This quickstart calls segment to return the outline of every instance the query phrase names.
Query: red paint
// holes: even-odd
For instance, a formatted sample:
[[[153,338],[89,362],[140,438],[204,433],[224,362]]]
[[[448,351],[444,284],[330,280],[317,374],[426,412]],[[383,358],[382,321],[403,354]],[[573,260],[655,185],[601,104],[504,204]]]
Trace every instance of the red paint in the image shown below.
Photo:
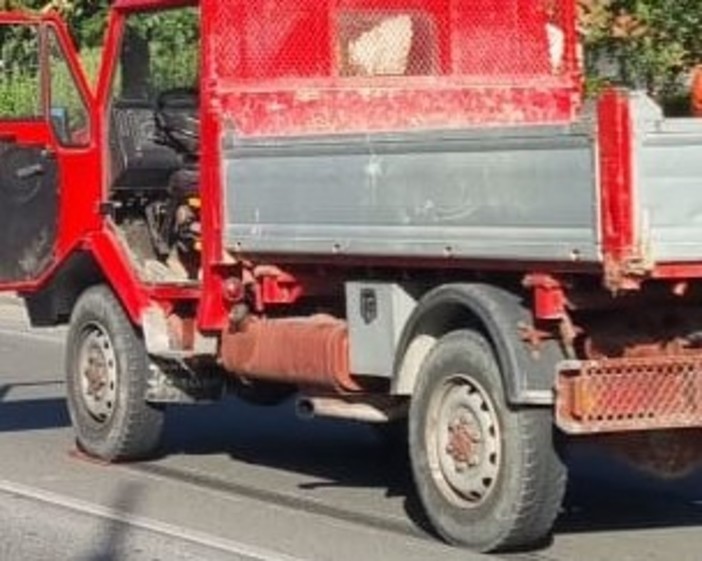
[[[632,127],[629,102],[624,91],[609,90],[603,94],[599,101],[598,110],[598,124],[601,212],[600,222],[603,254],[606,265],[613,271],[615,276],[626,274],[626,261],[636,255],[637,251],[635,225],[633,174]],[[612,282],[618,282],[618,278],[613,278]]]
[[[274,136],[428,129],[446,129],[476,125],[571,122],[580,106],[581,80],[575,54],[574,6],[572,0],[556,1],[559,8],[551,18],[531,0],[482,0],[470,3],[447,0],[341,0],[336,2],[313,0],[254,3],[238,0],[227,3],[203,0],[203,27],[207,29],[205,73],[209,82],[216,85],[214,101],[239,136]],[[401,14],[413,16],[412,46],[405,76],[350,76],[343,46],[358,36],[366,20],[375,13],[386,17]],[[559,26],[565,38],[563,59],[557,70],[551,68],[546,27],[549,20]],[[413,72],[412,57],[420,57],[423,64]]]
[[[702,117],[702,65],[697,65],[692,72],[691,89],[691,96],[690,101],[692,114],[696,117]]]
[[[64,147],[58,142],[53,142],[59,164],[59,187],[60,199],[58,252],[59,256],[68,254],[78,245],[86,233],[100,228],[103,222],[98,210],[102,190],[101,186],[102,166],[99,140],[103,130],[94,97],[81,66],[67,30],[58,16],[44,18],[56,31],[71,72],[77,83],[81,95],[88,109],[90,122],[85,132],[87,143],[80,147]]]
[[[203,292],[198,311],[197,325],[204,330],[221,330],[228,324],[228,306],[226,294],[225,277],[230,275],[218,265],[224,257],[222,217],[224,202],[221,162],[222,131],[221,126],[221,109],[216,94],[218,87],[216,79],[214,41],[202,41],[201,66],[203,71],[201,77],[201,138],[200,189],[202,204],[201,210],[202,228]],[[213,17],[203,17],[201,21],[201,37],[211,37],[215,31],[213,27]],[[201,12],[213,14],[204,5]]]
[[[668,279],[672,280],[677,279],[693,279],[702,278],[702,263],[663,263],[655,266],[651,274],[652,278],[659,279]]]
[[[78,148],[64,147],[56,139],[46,117],[18,120],[0,120],[0,138],[22,145],[41,146],[54,153],[58,164],[59,216],[58,236],[54,247],[54,260],[41,278],[31,279],[25,282],[1,285],[3,289],[30,291],[46,282],[52,273],[77,247],[89,232],[100,227],[102,221],[97,212],[100,189],[100,175],[101,165],[97,142],[100,126],[95,109],[95,103],[80,66],[69,35],[61,19],[53,14],[40,15],[12,12],[0,14],[0,24],[41,25],[47,32],[49,28],[55,30],[68,64],[76,79],[80,93],[87,105],[90,121],[90,129],[85,131],[89,139],[88,145]],[[47,76],[43,76],[43,115],[49,115]]]
[[[602,242],[605,255],[618,259],[623,258],[633,250],[635,242],[633,214],[632,147],[631,143],[632,127],[629,105],[625,93],[610,89],[600,97],[598,111],[601,201]]]
[[[409,89],[404,80],[391,85],[392,80],[386,80],[384,85],[376,85],[370,98],[360,86],[330,87],[310,85],[303,89],[289,84],[278,85],[278,91],[241,91],[221,94],[222,108],[231,119],[237,133],[242,136],[277,136],[319,134],[357,133],[408,130],[451,129],[480,125],[497,126],[526,124],[567,123],[574,119],[577,106],[575,93],[573,89],[561,83],[516,86],[454,86],[448,81],[442,80],[443,89],[437,88],[424,79],[416,81],[415,89]]]
[[[84,245],[95,257],[102,271],[106,273],[111,286],[119,296],[121,302],[131,318],[137,324],[141,324],[141,313],[149,304],[146,292],[140,284],[132,266],[128,260],[123,249],[119,245],[115,235],[108,228],[104,229],[87,237]]]
[[[264,305],[275,304],[295,304],[303,294],[303,288],[292,276],[282,277],[273,277],[267,276],[261,279],[261,299]]]
[[[199,286],[167,285],[147,285],[143,287],[146,291],[149,298],[157,301],[166,303],[170,302],[187,301],[196,301],[200,299],[202,295],[202,291]]]
[[[534,315],[537,320],[561,320],[567,316],[565,291],[560,281],[552,276],[547,274],[531,274],[526,276],[523,282],[524,286],[533,290],[534,304],[533,303]]]

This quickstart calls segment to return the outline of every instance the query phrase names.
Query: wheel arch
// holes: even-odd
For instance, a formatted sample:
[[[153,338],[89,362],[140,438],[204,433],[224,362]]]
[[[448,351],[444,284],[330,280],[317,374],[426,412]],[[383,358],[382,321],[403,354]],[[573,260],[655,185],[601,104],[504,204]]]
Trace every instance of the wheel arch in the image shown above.
[[[38,327],[47,327],[68,323],[75,303],[83,292],[90,287],[102,283],[108,282],[93,255],[87,251],[79,251],[72,254],[51,276],[41,289],[35,292],[19,294],[25,301],[27,311],[31,324]]]
[[[423,296],[404,327],[396,352],[392,392],[399,395],[412,395],[423,362],[441,337],[455,330],[469,328],[477,330],[487,338],[493,349],[502,374],[508,402],[514,404],[537,405],[549,405],[553,403],[552,387],[557,363],[566,357],[559,343],[555,341],[543,341],[538,348],[530,348],[520,334],[521,327],[533,325],[533,318],[524,295],[493,285],[476,283],[472,284],[448,284],[435,288]]]

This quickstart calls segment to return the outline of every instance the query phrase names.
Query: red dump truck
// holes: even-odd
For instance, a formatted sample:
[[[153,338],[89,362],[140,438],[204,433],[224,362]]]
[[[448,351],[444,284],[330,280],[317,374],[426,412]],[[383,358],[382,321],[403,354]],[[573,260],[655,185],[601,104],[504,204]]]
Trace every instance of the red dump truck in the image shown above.
[[[300,414],[358,419],[406,432],[417,493],[436,532],[451,543],[483,551],[524,547],[547,536],[558,514],[567,477],[555,442],[589,436],[641,458],[667,457],[682,470],[694,468],[702,421],[702,122],[668,118],[643,94],[614,89],[584,102],[574,0],[200,0],[117,0],[111,5],[98,76],[92,86],[84,74],[70,36],[59,16],[8,12],[0,15],[1,88],[23,87],[20,99],[0,111],[0,288],[21,294],[34,326],[68,325],[66,370],[69,411],[81,450],[109,462],[144,458],[158,445],[166,404],[212,400],[229,390],[264,406],[295,396]],[[192,40],[177,48],[161,49],[148,32],[170,21],[192,30]],[[669,457],[686,448],[686,466]]]

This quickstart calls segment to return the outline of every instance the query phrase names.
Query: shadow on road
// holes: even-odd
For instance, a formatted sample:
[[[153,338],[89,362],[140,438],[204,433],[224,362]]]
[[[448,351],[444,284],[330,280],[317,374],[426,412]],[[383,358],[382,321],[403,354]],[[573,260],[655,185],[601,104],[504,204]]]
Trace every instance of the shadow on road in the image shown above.
[[[331,419],[301,420],[295,416],[292,402],[269,408],[254,407],[233,398],[206,408],[175,408],[169,411],[162,453],[166,456],[175,454],[196,455],[211,455],[226,454],[237,462],[268,467],[298,475],[294,497],[289,506],[303,509],[314,503],[313,511],[348,520],[365,522],[371,525],[379,525],[404,533],[431,533],[415,493],[406,453],[401,446],[390,445],[374,428],[364,424]],[[330,496],[339,488],[381,488],[386,499],[400,499],[408,517],[406,524],[381,524],[382,513],[372,512],[359,513],[357,505],[345,505]],[[260,499],[285,503],[290,490],[283,496],[274,489],[252,492],[237,487],[234,492],[253,495],[271,494]]]
[[[235,399],[226,399],[220,403],[201,407],[173,407],[168,412],[162,456],[189,455],[227,455],[237,462],[272,468],[292,474],[294,489],[282,492],[295,495],[288,506],[304,508],[306,503],[326,503],[330,515],[350,519],[363,517],[358,504],[345,504],[345,496],[334,490],[360,488],[379,489],[387,500],[400,498],[408,518],[406,528],[418,528],[425,533],[430,532],[415,493],[406,453],[388,447],[372,428],[361,424],[324,419],[311,422],[296,419],[291,402],[272,408],[252,407]],[[702,526],[702,473],[677,481],[659,480],[641,473],[595,449],[580,448],[575,446],[568,453],[571,476],[568,492],[555,532],[564,534],[641,529]],[[69,426],[70,422],[64,399],[54,398],[6,401],[8,394],[17,385],[1,385],[0,390],[0,432],[46,429]],[[262,500],[280,500],[276,489],[264,489],[271,497],[261,496]],[[368,509],[369,524],[383,515]],[[217,486],[218,472],[207,475]],[[127,503],[133,500],[125,490]],[[236,493],[245,492],[243,483]]]
[[[406,454],[391,452],[368,426],[339,421],[321,420],[313,422],[297,420],[290,404],[275,408],[257,409],[232,399],[205,409],[174,409],[167,424],[164,454],[228,454],[236,461],[269,467],[300,475],[296,495],[320,501],[332,501],[337,508],[344,508],[337,493],[325,498],[325,488],[380,488],[386,498],[405,497],[405,512],[414,524],[427,532],[428,526],[416,497]],[[569,455],[573,473],[563,511],[556,528],[556,533],[572,533],[691,526],[702,526],[702,473],[680,481],[662,481],[647,476],[597,451],[581,450],[575,446],[576,453]]]
[[[95,548],[84,556],[79,557],[79,561],[124,561],[131,558],[128,548],[128,541],[131,530],[129,519],[136,511],[140,500],[140,496],[144,490],[142,484],[131,482],[119,486],[109,508],[120,518],[105,519],[96,531]]]
[[[557,531],[563,533],[573,533],[678,527],[702,526],[702,473],[698,472],[681,479],[662,479],[644,473],[617,459],[589,446],[576,450],[571,456],[571,475],[563,512],[558,522]]]
[[[60,428],[68,426],[70,422],[64,398],[55,397],[6,400],[10,391],[23,388],[30,388],[55,387],[58,383],[54,381],[47,382],[27,383],[17,383],[0,385],[0,433],[8,432]]]

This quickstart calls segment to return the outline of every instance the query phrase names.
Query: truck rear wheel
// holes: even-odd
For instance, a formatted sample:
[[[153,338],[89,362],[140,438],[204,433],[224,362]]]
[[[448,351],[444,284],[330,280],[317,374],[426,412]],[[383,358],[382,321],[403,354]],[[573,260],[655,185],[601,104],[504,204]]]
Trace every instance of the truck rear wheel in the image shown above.
[[[97,286],[89,289],[80,297],[73,311],[67,339],[66,364],[68,406],[79,447],[92,456],[108,461],[139,459],[152,454],[158,445],[163,425],[163,409],[145,402],[149,363],[143,342],[111,290],[105,286]]]
[[[420,499],[435,530],[448,542],[484,552],[519,548],[535,544],[547,536],[558,513],[565,489],[566,472],[555,451],[552,440],[552,413],[546,409],[511,408],[506,402],[500,370],[490,345],[482,335],[467,329],[445,335],[430,353],[421,369],[410,411],[410,454],[415,481]]]

